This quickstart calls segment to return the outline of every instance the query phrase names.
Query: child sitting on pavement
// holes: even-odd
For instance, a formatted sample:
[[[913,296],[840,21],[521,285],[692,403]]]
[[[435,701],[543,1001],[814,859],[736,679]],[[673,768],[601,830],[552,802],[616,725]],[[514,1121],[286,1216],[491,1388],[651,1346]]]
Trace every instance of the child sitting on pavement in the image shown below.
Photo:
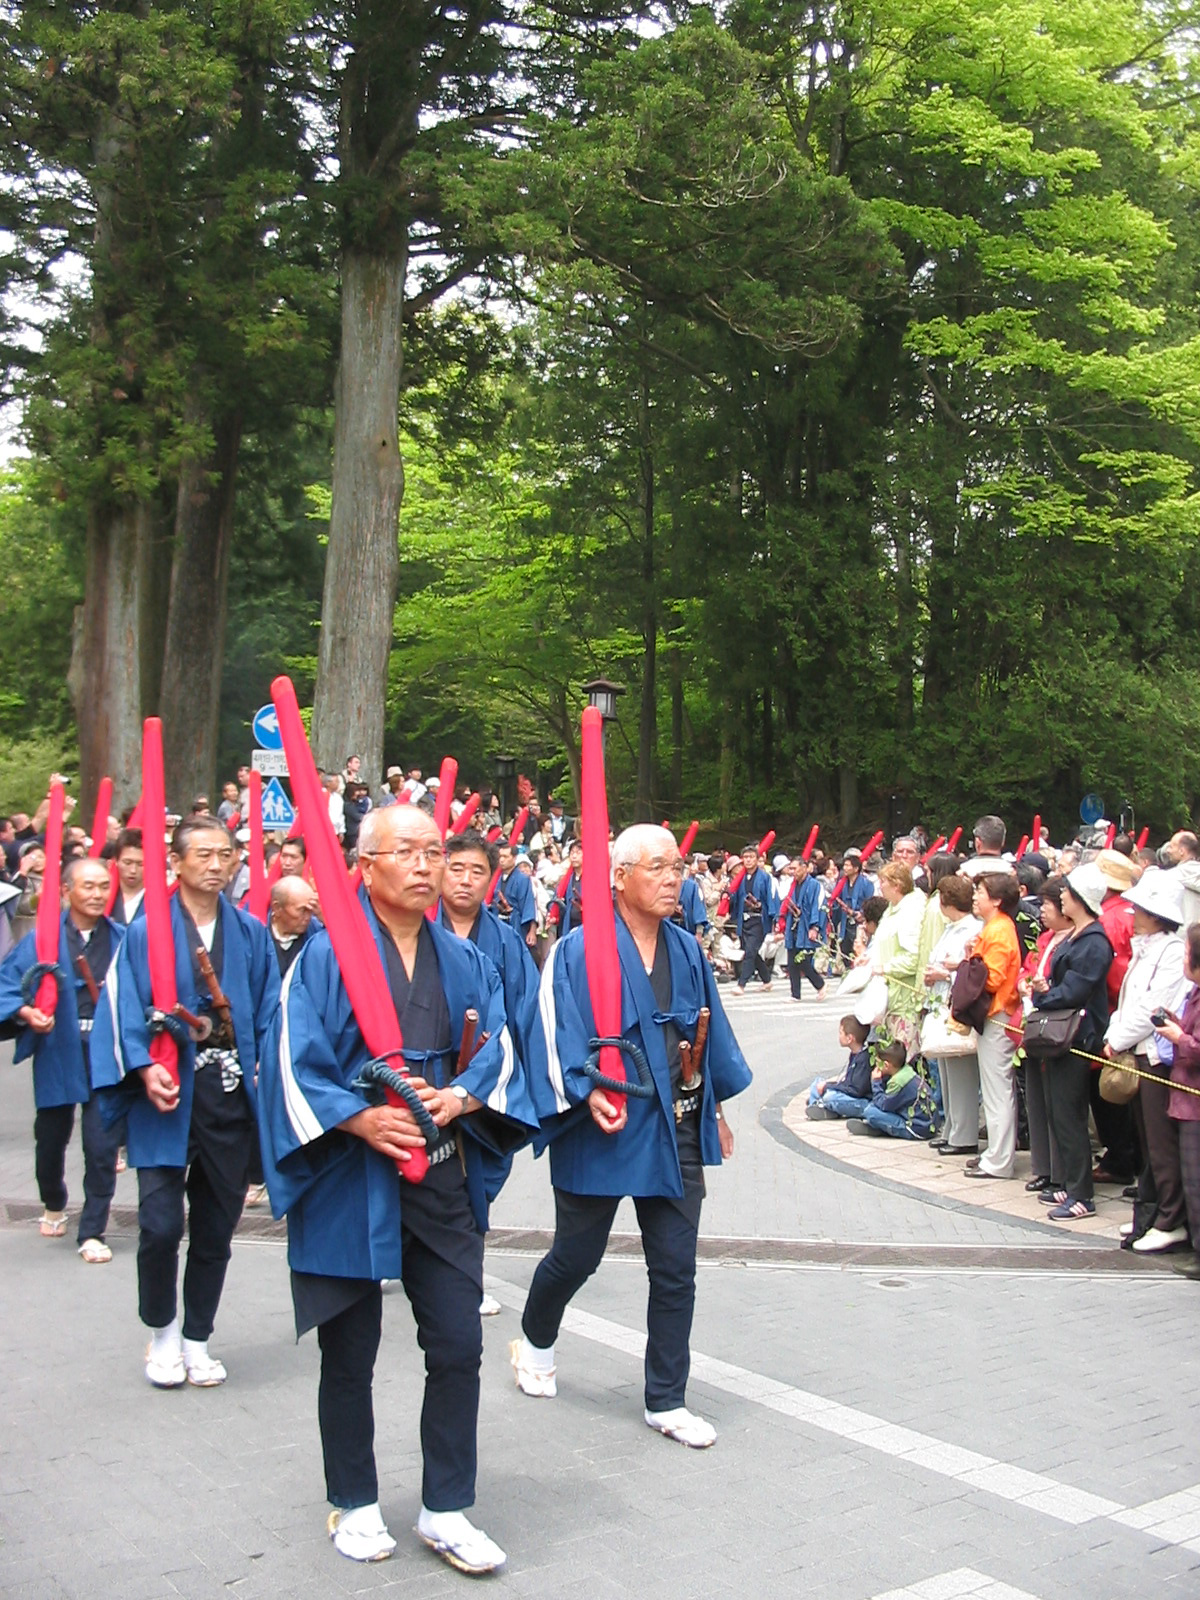
[[[884,1136],[914,1140],[928,1140],[932,1132],[932,1101],[926,1081],[907,1062],[905,1045],[897,1039],[875,1050],[876,1063],[872,1076],[872,1094],[870,1103],[847,1124],[850,1134]]]
[[[849,1058],[843,1077],[835,1082],[818,1079],[810,1087],[806,1116],[811,1120],[830,1120],[840,1118],[861,1118],[871,1103],[871,1066],[870,1053],[866,1045],[870,1027],[851,1014],[841,1018],[838,1038],[840,1046],[849,1052]]]

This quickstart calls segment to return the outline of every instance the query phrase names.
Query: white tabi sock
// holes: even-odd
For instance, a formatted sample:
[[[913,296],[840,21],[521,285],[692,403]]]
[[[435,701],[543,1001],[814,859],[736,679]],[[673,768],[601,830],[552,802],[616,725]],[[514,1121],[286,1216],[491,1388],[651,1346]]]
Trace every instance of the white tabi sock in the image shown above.
[[[192,1340],[184,1338],[180,1342],[185,1361],[189,1366],[208,1359],[208,1340]]]
[[[161,1328],[152,1329],[151,1358],[157,1360],[177,1356],[181,1353],[182,1344],[178,1316],[172,1322]]]
[[[532,1371],[540,1373],[552,1373],[555,1369],[555,1347],[540,1348],[533,1345],[525,1336],[523,1342],[523,1355],[525,1362]]]

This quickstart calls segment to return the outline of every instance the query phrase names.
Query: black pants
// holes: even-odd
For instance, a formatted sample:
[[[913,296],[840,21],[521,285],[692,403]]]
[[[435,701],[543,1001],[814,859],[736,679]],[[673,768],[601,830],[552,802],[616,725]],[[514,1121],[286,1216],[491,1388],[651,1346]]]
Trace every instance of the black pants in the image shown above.
[[[138,1169],[138,1255],[139,1311],[142,1321],[152,1328],[166,1327],[176,1316],[179,1249],[184,1230],[184,1198],[188,1203],[187,1227],[189,1242],[183,1281],[183,1337],[201,1341],[211,1336],[231,1251],[231,1240],[242,1211],[256,1130],[244,1086],[226,1095],[218,1068],[209,1066],[196,1073],[189,1139],[188,1167],[145,1167]]]
[[[1135,1179],[1142,1164],[1139,1154],[1134,1112],[1129,1104],[1119,1105],[1108,1102],[1099,1093],[1100,1074],[1097,1070],[1091,1074],[1089,1085],[1090,1104],[1098,1135],[1104,1147],[1104,1153],[1100,1159],[1103,1167],[1117,1180],[1127,1184]]]
[[[1163,1231],[1171,1231],[1186,1225],[1188,1219],[1180,1160],[1179,1123],[1170,1118],[1168,1111],[1170,1090],[1165,1085],[1142,1079],[1133,1103],[1136,1127],[1143,1141],[1157,1201],[1157,1213],[1152,1226]],[[1139,1069],[1164,1077],[1162,1069],[1139,1054],[1136,1061]]]
[[[752,975],[757,974],[764,984],[771,983],[773,972],[773,963],[767,963],[758,954],[766,935],[759,914],[747,914],[741,942],[744,954],[737,983],[744,989]]]
[[[814,961],[814,951],[787,951],[788,974],[792,997],[799,1000],[802,996],[802,975],[807,976],[811,985],[820,993],[825,986],[825,979],[817,972]]]
[[[1057,1148],[1059,1181],[1071,1199],[1093,1199],[1092,1160],[1088,1123],[1091,1063],[1072,1054],[1061,1056],[1029,1064],[1029,1072],[1039,1072],[1052,1146]]]
[[[1181,1171],[1189,1227],[1194,1249],[1200,1239],[1200,1122],[1190,1120],[1177,1122],[1177,1134],[1179,1147]]]
[[[476,1441],[482,1347],[479,1286],[470,1274],[450,1264],[405,1230],[402,1236],[402,1281],[417,1324],[418,1341],[425,1355],[426,1379],[420,1426],[423,1459],[422,1502],[431,1512],[465,1510],[475,1502]],[[328,1498],[333,1505],[347,1510],[379,1499],[374,1449],[373,1370],[380,1341],[382,1297],[376,1284],[363,1297],[317,1329],[322,1356],[318,1407]]]
[[[116,1159],[120,1141],[119,1130],[106,1128],[95,1096],[83,1104],[81,1125],[84,1160],[84,1203],[79,1219],[77,1238],[80,1244],[89,1239],[104,1239],[116,1183]],[[67,1207],[68,1192],[65,1177],[65,1157],[73,1132],[75,1112],[74,1104],[37,1110],[34,1123],[35,1167],[40,1198],[47,1212],[61,1212]]]
[[[661,1197],[634,1197],[649,1281],[645,1375],[645,1407],[653,1412],[683,1407],[690,1364],[689,1342],[694,1310],[696,1253],[702,1179],[686,1169],[684,1203]],[[523,1332],[532,1345],[544,1349],[554,1345],[567,1304],[601,1263],[620,1198],[579,1195],[556,1189],[556,1231],[552,1248],[536,1269],[522,1318]]]

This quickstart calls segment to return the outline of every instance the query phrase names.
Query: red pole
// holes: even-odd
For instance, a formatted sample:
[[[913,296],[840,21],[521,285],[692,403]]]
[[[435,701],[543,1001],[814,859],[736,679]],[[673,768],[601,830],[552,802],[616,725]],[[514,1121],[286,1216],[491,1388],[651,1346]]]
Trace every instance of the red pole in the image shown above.
[[[50,804],[45,837],[45,868],[35,923],[35,951],[38,963],[57,965],[59,960],[61,908],[61,865],[65,810],[65,791],[61,782],[55,781],[50,789]],[[48,1015],[54,1015],[59,997],[58,985],[48,973],[40,981],[34,1001],[35,1008]]]
[[[92,842],[88,852],[89,858],[98,859],[106,842],[107,822],[111,807],[113,788],[112,778],[106,776],[102,778],[99,785],[94,818],[91,832]]]
[[[681,856],[686,857],[696,837],[699,827],[699,820],[692,820],[680,843],[679,848]]]
[[[165,807],[161,719],[149,718],[144,722],[142,761],[142,796],[144,876],[144,908],[147,936],[147,956],[153,1005],[161,1012],[170,1013],[177,1002],[174,942],[167,885],[167,855],[164,837]],[[179,1082],[178,1045],[165,1028],[151,1039],[149,1050],[152,1061],[164,1066],[175,1082]]]
[[[1146,848],[1149,836],[1149,828],[1147,827],[1141,830],[1136,842],[1136,847],[1139,851]]]
[[[801,859],[807,863],[811,858],[819,833],[819,824],[814,824],[811,829],[805,844],[801,852]]]
[[[1018,846],[1016,854],[1016,860],[1022,859],[1029,845],[1029,835],[1023,835]]]
[[[269,891],[263,851],[262,782],[262,773],[252,769],[249,782],[248,798],[250,841],[248,912],[262,922],[266,922],[269,909]]]
[[[458,835],[465,832],[481,803],[481,795],[477,792],[473,792],[465,803],[458,817],[453,823],[450,831],[454,834]]]
[[[1118,825],[1114,822],[1110,824],[1106,835],[1104,848],[1108,849],[1112,848],[1115,838]]]
[[[301,812],[310,818],[306,841],[326,926],[346,991],[367,1047],[373,1056],[388,1055],[398,1071],[406,1071],[402,1056],[390,1054],[403,1048],[402,1034],[382,962],[360,900],[354,895],[319,782],[291,680],[282,676],[272,682],[272,698],[275,705],[294,792]],[[428,1169],[428,1157],[424,1147],[411,1148],[408,1161],[396,1163],[402,1177],[419,1183]],[[389,1104],[403,1104],[393,1092],[386,1091]]]
[[[1041,832],[1041,818],[1040,814],[1035,814],[1033,820],[1031,833],[1032,849],[1036,852],[1040,852]]]
[[[515,853],[528,815],[528,806],[521,808],[514,819],[509,835],[509,841]],[[484,900],[489,907],[493,902],[501,874],[501,869],[497,867]]]
[[[447,834],[458,769],[458,762],[453,757],[447,757],[442,760],[439,776],[439,782],[434,819],[443,842]]]
[[[960,824],[954,830],[948,840],[946,847],[948,852],[953,854],[964,830]]]
[[[582,785],[581,828],[583,848],[582,889],[584,954],[590,1000],[598,1035],[613,1037],[621,1034],[621,979],[609,869],[609,826],[603,755],[603,722],[599,708],[589,707],[583,711],[581,741]],[[600,1050],[600,1071],[613,1079],[627,1078],[620,1050],[607,1045]],[[625,1103],[625,1096],[608,1093],[618,1112]]]
[[[933,855],[937,853],[946,842],[945,836],[939,835],[921,858],[922,864],[926,863]]]
[[[745,869],[740,865],[730,881],[718,907],[718,915],[728,915],[729,900],[739,887],[745,876]],[[764,855],[776,838],[775,830],[770,830],[761,840],[757,848],[757,852],[760,857]]]

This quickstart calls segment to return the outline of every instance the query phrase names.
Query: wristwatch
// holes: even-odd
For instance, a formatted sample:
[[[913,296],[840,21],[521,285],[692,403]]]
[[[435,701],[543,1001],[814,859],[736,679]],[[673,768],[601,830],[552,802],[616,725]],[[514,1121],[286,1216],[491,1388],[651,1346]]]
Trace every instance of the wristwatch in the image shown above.
[[[468,1090],[464,1087],[460,1085],[451,1085],[449,1092],[457,1098],[464,1109],[469,1096]]]

